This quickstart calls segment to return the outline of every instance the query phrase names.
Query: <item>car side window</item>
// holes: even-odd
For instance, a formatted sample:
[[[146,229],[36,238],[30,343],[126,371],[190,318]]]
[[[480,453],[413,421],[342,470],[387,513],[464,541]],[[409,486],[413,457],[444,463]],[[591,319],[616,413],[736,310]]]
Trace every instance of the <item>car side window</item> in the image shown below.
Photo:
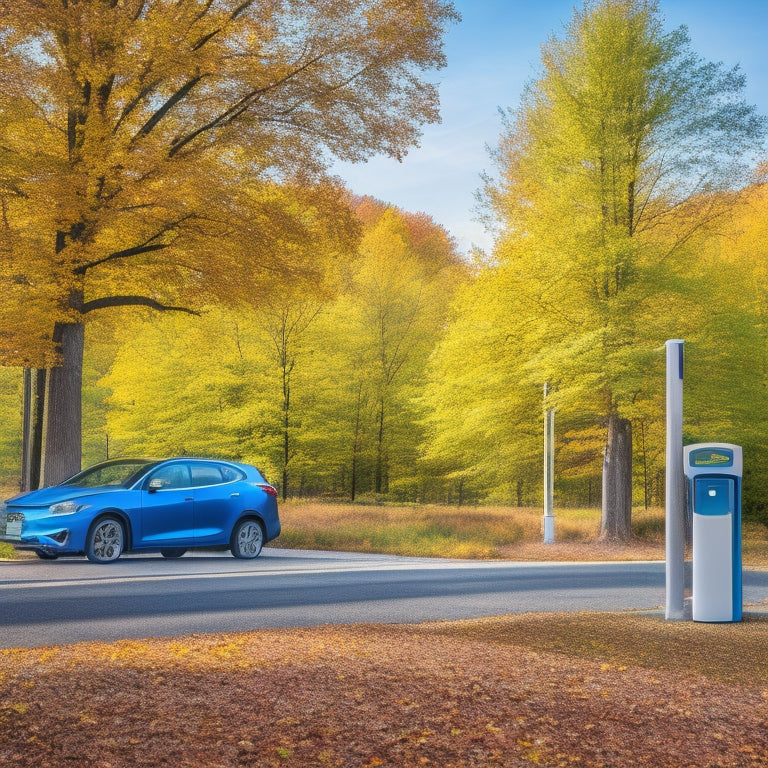
[[[150,480],[153,484],[161,482],[160,490],[188,488],[191,486],[189,470],[186,464],[179,463],[161,467],[151,475]]]
[[[244,480],[246,475],[237,468],[226,465],[221,465],[220,468],[224,482],[232,482],[238,480]]]
[[[191,468],[192,485],[196,487],[222,484],[224,480],[219,466],[214,464],[207,464],[197,463],[191,465],[190,470]]]

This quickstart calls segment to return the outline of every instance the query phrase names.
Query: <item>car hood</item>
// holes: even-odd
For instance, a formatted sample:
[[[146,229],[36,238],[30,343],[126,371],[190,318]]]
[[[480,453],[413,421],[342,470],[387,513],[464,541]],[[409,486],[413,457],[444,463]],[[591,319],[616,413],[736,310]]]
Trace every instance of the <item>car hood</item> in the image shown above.
[[[88,497],[99,494],[120,492],[127,490],[121,486],[107,486],[88,488],[70,486],[53,486],[21,494],[9,499],[6,503],[13,506],[38,507],[66,501]]]

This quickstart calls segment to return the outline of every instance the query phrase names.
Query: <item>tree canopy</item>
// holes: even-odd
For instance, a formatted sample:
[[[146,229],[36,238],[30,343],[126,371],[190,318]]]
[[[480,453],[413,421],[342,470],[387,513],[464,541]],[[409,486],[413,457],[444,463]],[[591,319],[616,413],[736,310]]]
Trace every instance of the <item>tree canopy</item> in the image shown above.
[[[364,229],[358,252],[347,265],[347,278],[338,294],[309,300],[301,291],[278,293],[254,307],[231,310],[211,305],[199,317],[164,315],[132,322],[130,337],[114,346],[106,326],[98,335],[107,342],[90,341],[87,359],[93,375],[85,391],[98,393],[107,406],[92,427],[108,436],[113,451],[151,455],[210,453],[258,463],[285,495],[312,492],[345,495],[404,493],[419,488],[418,449],[424,437],[417,397],[424,383],[427,360],[443,327],[453,292],[467,274],[446,232],[423,216],[413,216],[368,199],[356,203]],[[93,460],[103,457],[105,439],[91,441]],[[118,347],[110,359],[107,349]]]
[[[668,337],[687,340],[685,441],[724,440],[743,444],[750,468],[768,460],[768,354],[765,166],[751,176],[767,124],[744,100],[744,75],[696,56],[684,28],[667,31],[658,4],[649,0],[600,0],[581,5],[563,31],[543,45],[541,68],[506,119],[484,192],[485,212],[500,232],[495,249],[466,264],[447,232],[428,219],[368,198],[354,199],[324,172],[331,156],[357,160],[382,151],[398,158],[418,138],[419,125],[437,118],[436,89],[425,80],[426,71],[442,64],[441,34],[456,14],[446,2],[346,1],[108,0],[0,2],[8,26],[0,36],[0,279],[6,300],[0,309],[0,359],[7,365],[50,366],[49,453],[70,457],[80,426],[60,419],[79,398],[83,349],[84,451],[89,462],[117,453],[210,453],[257,463],[286,495],[427,501],[540,503],[543,406],[556,406],[556,497],[564,503],[590,505],[602,498],[604,537],[628,537],[632,503],[662,504],[664,431],[663,344]],[[0,377],[0,447],[18,452],[23,435],[12,417],[30,391],[42,392],[44,380],[5,369]],[[744,487],[747,513],[767,515],[765,481],[748,468]],[[49,481],[66,468],[49,462]]]
[[[664,314],[687,241],[695,231],[723,211],[713,191],[738,185],[745,152],[760,145],[766,123],[742,100],[744,81],[739,72],[701,61],[693,52],[684,28],[665,33],[657,4],[643,0],[602,0],[576,11],[562,38],[551,38],[543,48],[541,75],[525,90],[519,109],[511,113],[496,156],[501,178],[488,186],[488,195],[504,231],[496,254],[517,295],[528,304],[523,312],[512,315],[523,324],[529,352],[523,364],[542,383],[553,385],[561,409],[592,413],[608,429],[603,477],[604,535],[611,538],[628,538],[631,509],[631,421],[648,388],[642,377],[653,349],[664,340],[648,333],[648,319]],[[673,336],[680,319],[672,318],[665,331]]]
[[[388,0],[179,0],[1,0],[4,30],[0,38],[0,148],[11,159],[0,182],[15,264],[2,275],[7,286],[32,286],[44,309],[29,316],[35,327],[18,329],[24,343],[3,343],[7,363],[33,357],[42,366],[56,353],[61,363],[51,373],[46,474],[51,482],[78,468],[79,407],[74,393],[79,390],[83,319],[95,311],[141,305],[157,310],[193,310],[209,300],[250,300],[272,283],[302,280],[313,286],[324,271],[316,248],[329,257],[351,246],[349,222],[338,188],[322,176],[331,156],[357,161],[379,152],[399,158],[417,141],[421,124],[438,120],[437,90],[423,75],[443,64],[442,31],[458,17],[450,3],[432,0],[405,3]],[[29,337],[49,343],[32,347]]]

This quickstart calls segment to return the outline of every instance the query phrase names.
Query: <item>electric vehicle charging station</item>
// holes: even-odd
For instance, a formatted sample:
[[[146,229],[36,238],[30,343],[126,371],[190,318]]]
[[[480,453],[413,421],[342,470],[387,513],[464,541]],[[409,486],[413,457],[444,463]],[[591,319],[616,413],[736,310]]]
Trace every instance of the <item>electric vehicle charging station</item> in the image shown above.
[[[684,448],[684,469],[688,484],[688,506],[692,521],[692,617],[695,622],[734,622],[742,620],[741,496],[742,450],[740,446],[723,443],[692,444]]]

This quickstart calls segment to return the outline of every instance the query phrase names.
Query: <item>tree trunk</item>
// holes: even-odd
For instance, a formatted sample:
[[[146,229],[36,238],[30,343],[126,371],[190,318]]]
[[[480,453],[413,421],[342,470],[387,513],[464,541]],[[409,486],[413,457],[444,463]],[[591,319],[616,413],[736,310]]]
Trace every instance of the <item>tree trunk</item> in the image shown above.
[[[84,323],[57,323],[54,332],[54,342],[59,345],[62,364],[50,370],[48,384],[48,393],[46,405],[46,422],[45,453],[43,469],[44,485],[57,484],[80,471],[82,456],[81,440],[82,418],[82,372],[84,341]]]
[[[22,449],[22,473],[20,491],[26,492],[40,487],[42,460],[43,434],[45,406],[45,393],[47,373],[46,369],[33,369],[25,368],[23,373],[24,377],[23,434]]]
[[[286,372],[285,366],[283,366],[283,404],[282,408],[283,414],[283,449],[282,460],[283,464],[282,475],[282,500],[286,502],[288,495],[288,485],[289,481],[288,468],[290,457],[290,449],[289,430],[290,422],[289,418],[290,412],[290,391],[289,376]]]
[[[617,413],[611,412],[608,425],[608,434],[604,459],[602,483],[602,514],[600,540],[625,542],[631,539],[632,479],[632,435],[631,422],[627,419],[619,417]]]
[[[356,499],[358,479],[358,459],[360,448],[361,439],[362,417],[363,386],[360,382],[358,389],[358,394],[356,406],[354,433],[352,449],[351,474],[351,483],[350,498],[353,503]]]
[[[384,491],[384,408],[385,410],[384,398],[382,397],[379,402],[379,411],[376,462],[375,473],[375,493],[380,496]]]

